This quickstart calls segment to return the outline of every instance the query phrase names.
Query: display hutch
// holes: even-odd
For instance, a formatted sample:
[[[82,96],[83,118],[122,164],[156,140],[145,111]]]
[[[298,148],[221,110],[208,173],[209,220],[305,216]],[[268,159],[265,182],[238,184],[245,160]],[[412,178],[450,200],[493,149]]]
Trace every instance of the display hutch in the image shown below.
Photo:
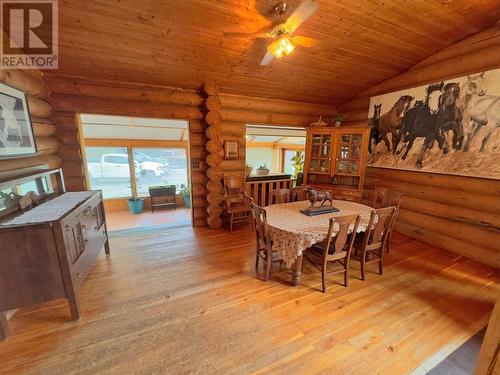
[[[363,193],[364,179],[369,138],[369,127],[312,127],[307,130],[306,155],[304,170],[304,178],[305,184],[319,190],[330,190],[336,198],[361,201]]]

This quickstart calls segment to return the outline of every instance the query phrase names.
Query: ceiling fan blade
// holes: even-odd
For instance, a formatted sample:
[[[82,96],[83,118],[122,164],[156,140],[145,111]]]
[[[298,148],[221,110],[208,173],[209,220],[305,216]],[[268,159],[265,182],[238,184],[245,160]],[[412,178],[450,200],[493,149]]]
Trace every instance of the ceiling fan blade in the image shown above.
[[[314,0],[303,0],[299,6],[296,9],[290,16],[285,23],[285,26],[288,32],[292,33],[304,22],[316,12],[319,8],[319,4]]]
[[[267,52],[260,64],[261,66],[265,66],[270,64],[274,58],[273,54],[272,54],[269,52]]]
[[[272,35],[268,32],[269,28],[265,28],[255,32],[224,32],[223,36],[226,38],[226,37],[231,38],[231,37],[236,38],[249,38],[262,39],[273,38],[273,35]]]
[[[292,43],[294,43],[296,45],[305,46],[303,47],[309,48],[317,46],[319,42],[318,41],[318,40],[312,38],[301,36],[296,36],[292,38]]]

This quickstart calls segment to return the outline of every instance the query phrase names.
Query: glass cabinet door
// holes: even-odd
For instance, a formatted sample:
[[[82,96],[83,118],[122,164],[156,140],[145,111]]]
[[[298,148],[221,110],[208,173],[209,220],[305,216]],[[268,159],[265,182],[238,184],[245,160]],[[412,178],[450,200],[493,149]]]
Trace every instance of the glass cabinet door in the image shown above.
[[[360,163],[360,158],[362,143],[362,133],[341,133],[339,136],[339,144],[337,157],[336,172],[338,174],[355,175],[359,175]]]
[[[330,174],[330,166],[332,146],[333,136],[330,134],[312,134],[311,139],[310,163],[309,168],[309,172],[314,173],[321,173]]]

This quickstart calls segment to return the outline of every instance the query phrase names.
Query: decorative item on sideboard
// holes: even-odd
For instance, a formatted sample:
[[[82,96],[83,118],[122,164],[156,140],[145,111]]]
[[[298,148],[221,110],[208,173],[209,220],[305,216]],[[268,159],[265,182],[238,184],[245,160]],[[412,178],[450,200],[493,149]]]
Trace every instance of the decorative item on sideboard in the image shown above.
[[[247,178],[248,176],[252,176],[251,175],[253,168],[252,166],[248,165],[246,165],[246,174]]]
[[[259,166],[256,171],[256,174],[259,176],[264,176],[269,174],[269,169],[266,164]]]
[[[322,116],[320,114],[318,121],[316,122],[311,123],[310,126],[313,127],[323,127],[329,125],[324,121],[322,120]]]
[[[345,115],[338,114],[334,117],[333,122],[334,120],[334,126],[336,127],[340,127],[342,123],[343,122],[344,122],[347,116]]]

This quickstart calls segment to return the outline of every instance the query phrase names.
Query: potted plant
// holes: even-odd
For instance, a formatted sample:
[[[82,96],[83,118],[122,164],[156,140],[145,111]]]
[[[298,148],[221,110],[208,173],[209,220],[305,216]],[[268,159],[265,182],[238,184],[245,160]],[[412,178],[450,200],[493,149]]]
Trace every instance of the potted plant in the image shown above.
[[[264,176],[269,174],[269,169],[267,167],[267,163],[265,163],[265,164],[258,167],[256,171],[258,176]]]
[[[128,199],[128,205],[129,209],[132,214],[138,214],[142,212],[144,207],[144,199],[139,197],[133,197]]]
[[[340,127],[342,122],[344,121],[346,117],[345,115],[338,114],[334,117],[334,121],[335,127]]]
[[[190,190],[188,185],[182,184],[180,186],[179,194],[183,197],[184,203],[187,208],[190,208]]]
[[[299,173],[303,172],[305,155],[304,151],[297,151],[295,155],[291,160],[293,164],[294,171],[292,175],[293,180],[298,178]]]
[[[253,168],[252,166],[248,165],[246,165],[246,175],[247,177],[251,175]]]

